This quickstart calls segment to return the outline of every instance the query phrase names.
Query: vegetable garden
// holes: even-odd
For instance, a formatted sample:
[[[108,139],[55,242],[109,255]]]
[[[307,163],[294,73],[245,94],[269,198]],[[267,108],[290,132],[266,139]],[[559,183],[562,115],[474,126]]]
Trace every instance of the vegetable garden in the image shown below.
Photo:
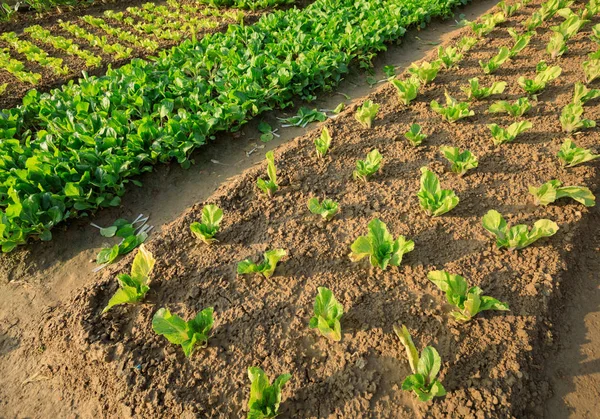
[[[468,22],[427,57],[388,79],[364,100],[338,110],[319,127],[265,155],[265,162],[225,182],[206,202],[196,204],[158,234],[132,242],[132,252],[45,314],[35,345],[43,348],[56,390],[75,407],[103,395],[102,407],[109,416],[164,417],[541,417],[551,392],[542,366],[553,343],[554,321],[561,313],[563,289],[576,280],[569,268],[586,249],[598,249],[596,201],[600,158],[595,116],[600,114],[600,2],[558,0],[506,0],[476,21]],[[46,93],[30,91],[19,106],[0,112],[1,244],[4,253],[52,240],[52,230],[76,218],[89,216],[104,207],[119,206],[130,185],[156,164],[173,161],[190,168],[195,152],[223,131],[236,131],[265,112],[288,107],[334,89],[353,65],[368,66],[374,55],[415,25],[423,28],[434,17],[448,17],[461,2],[450,0],[318,0],[302,9],[291,8],[263,15],[254,25],[230,25],[227,31],[181,41],[182,26],[161,27],[160,34],[179,44],[150,60],[136,59],[99,77],[91,76]],[[127,11],[152,34],[158,5]],[[108,237],[134,231],[137,220],[100,229]],[[293,124],[303,125],[318,117],[302,109]],[[135,46],[135,40],[112,25],[105,30]],[[16,49],[29,47],[9,33],[1,37]],[[37,51],[36,57],[59,71],[60,65]],[[90,17],[83,22],[101,29],[106,21]],[[105,17],[124,23],[128,16],[109,13]],[[48,42],[55,40],[36,28],[29,30]],[[275,131],[262,125],[259,130],[271,139]],[[77,37],[78,30],[65,22],[65,30]]]

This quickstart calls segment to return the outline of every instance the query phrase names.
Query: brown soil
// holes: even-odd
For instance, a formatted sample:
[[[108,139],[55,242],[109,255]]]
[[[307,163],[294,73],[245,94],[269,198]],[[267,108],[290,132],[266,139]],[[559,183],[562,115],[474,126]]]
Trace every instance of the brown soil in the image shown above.
[[[532,75],[549,36],[547,24],[518,59],[506,64],[493,76],[482,76],[478,63],[511,41],[504,28],[516,25],[540,5],[538,0],[491,34],[466,57],[459,70],[442,72],[408,110],[399,105],[394,88],[387,85],[368,97],[382,106],[372,130],[363,130],[353,118],[354,106],[327,124],[335,141],[332,152],[323,162],[316,159],[312,142],[321,130],[315,130],[278,149],[275,155],[281,189],[271,201],[257,194],[254,181],[266,171],[262,163],[225,184],[207,200],[226,210],[218,245],[201,245],[189,234],[189,224],[199,218],[203,203],[195,205],[147,244],[158,259],[150,292],[144,305],[117,308],[103,317],[99,313],[116,288],[115,274],[129,269],[130,255],[62,303],[72,281],[46,291],[24,280],[19,283],[31,306],[49,305],[40,318],[24,324],[8,310],[3,312],[2,373],[12,380],[28,371],[23,393],[16,384],[2,387],[0,393],[7,415],[23,414],[42,418],[49,412],[65,415],[75,412],[123,417],[243,417],[248,393],[247,366],[260,365],[271,376],[289,371],[294,376],[285,389],[281,417],[541,417],[552,388],[544,370],[545,355],[557,344],[553,322],[564,313],[565,290],[576,284],[586,290],[585,277],[598,280],[584,260],[598,261],[597,213],[569,200],[541,208],[533,206],[526,188],[556,178],[567,184],[585,185],[598,193],[598,163],[563,170],[554,156],[563,138],[558,121],[561,108],[571,100],[573,84],[583,78],[581,63],[594,46],[587,40],[590,24],[570,42],[570,52],[559,61],[564,73],[539,96],[539,102],[526,117],[535,127],[511,144],[493,147],[485,123],[510,124],[510,118],[485,114],[489,101],[474,103],[476,116],[450,126],[428,108],[430,99],[442,100],[444,88],[461,99],[460,86],[476,75],[486,84],[498,79],[509,82],[507,92],[496,99],[514,99],[523,95],[515,81],[520,74]],[[391,329],[398,322],[408,325],[418,346],[433,344],[443,359],[441,379],[449,393],[445,398],[423,405],[398,387],[410,371],[400,344]],[[444,297],[425,277],[432,268],[459,273],[491,295],[510,304],[511,313],[486,313],[464,326],[449,320]],[[401,233],[417,243],[400,267],[383,272],[348,260],[349,245],[375,216],[384,220],[395,237]],[[216,326],[208,346],[186,360],[180,350],[152,332],[149,320],[161,305],[187,318],[204,307],[215,306]],[[561,226],[556,235],[515,253],[498,250],[481,226],[481,216],[494,207],[514,223],[550,218]],[[329,286],[345,308],[342,342],[330,344],[307,328],[317,286]],[[444,188],[454,189],[462,201],[453,211],[437,219],[424,215],[416,198],[420,167],[425,165],[439,174]],[[289,252],[271,280],[235,276],[236,262],[279,246]],[[440,144],[470,149],[480,159],[480,167],[462,179],[453,175],[439,153]],[[355,161],[375,147],[385,156],[381,171],[366,185],[350,180]],[[305,203],[311,195],[338,199],[342,213],[327,224],[307,212]],[[415,150],[401,136],[414,121],[420,123],[431,137]],[[579,146],[591,147],[598,143],[597,129],[575,137]],[[598,115],[600,107],[598,100],[586,106],[587,115]],[[28,386],[45,389],[37,398]]]

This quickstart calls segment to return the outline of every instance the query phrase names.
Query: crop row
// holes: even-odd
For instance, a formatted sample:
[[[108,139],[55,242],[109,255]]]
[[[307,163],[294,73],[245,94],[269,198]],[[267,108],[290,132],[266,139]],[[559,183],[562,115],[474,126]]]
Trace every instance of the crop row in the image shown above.
[[[387,0],[383,5],[368,1],[320,0],[302,10],[292,9],[265,15],[253,26],[232,25],[227,32],[209,35],[198,41],[188,40],[169,51],[162,51],[153,62],[136,60],[101,77],[86,77],[77,84],[66,85],[47,94],[30,91],[20,106],[0,113],[0,157],[0,193],[4,209],[0,214],[0,241],[3,251],[10,251],[31,237],[50,241],[52,227],[70,217],[86,215],[97,208],[119,205],[127,183],[140,184],[131,177],[152,169],[153,164],[175,159],[185,167],[189,167],[191,152],[213,137],[217,131],[237,129],[255,115],[270,109],[290,106],[294,97],[312,99],[316,90],[330,88],[338,83],[353,59],[368,60],[373,52],[385,49],[385,43],[404,35],[407,26],[424,22],[434,16],[445,16],[460,0],[429,0],[418,4],[401,0]]]

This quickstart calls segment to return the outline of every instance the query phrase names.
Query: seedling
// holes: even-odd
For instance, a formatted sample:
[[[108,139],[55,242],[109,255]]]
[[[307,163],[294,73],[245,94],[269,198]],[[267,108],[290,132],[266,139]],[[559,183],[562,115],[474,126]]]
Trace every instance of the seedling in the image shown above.
[[[271,126],[267,123],[263,121],[261,121],[258,126],[258,130],[261,134],[260,136],[260,140],[265,143],[270,141],[274,139],[275,136],[280,136],[274,132],[277,130],[273,130]]]
[[[568,50],[565,37],[560,33],[556,31],[550,39],[546,49],[550,55],[552,59],[556,59],[558,57],[562,56]]]
[[[248,410],[247,419],[265,419],[277,417],[282,398],[281,393],[283,387],[290,379],[291,375],[286,373],[281,375],[271,384],[264,371],[258,367],[250,367],[248,370],[248,375],[251,382],[250,395],[248,403]]]
[[[588,89],[584,84],[580,82],[575,82],[573,102],[571,103],[585,105],[585,103],[596,98],[600,97],[600,89]]]
[[[531,105],[527,97],[517,99],[517,100],[511,104],[509,101],[500,101],[493,104],[489,107],[488,112],[491,113],[507,113],[513,117],[516,118],[523,116],[527,111],[531,109]]]
[[[246,274],[262,274],[267,279],[273,275],[278,263],[280,259],[287,255],[287,252],[283,249],[276,249],[267,251],[263,255],[263,261],[258,264],[254,263],[252,260],[248,259],[238,263],[237,268],[237,273],[241,275]]]
[[[442,190],[438,177],[426,167],[420,169],[422,174],[420,180],[420,189],[417,194],[421,206],[429,216],[437,216],[442,215],[450,211],[459,203],[459,199],[452,190]]]
[[[414,146],[417,146],[421,144],[423,140],[427,138],[427,135],[426,135],[422,133],[422,129],[420,125],[415,123],[411,125],[409,131],[404,134],[405,138]]]
[[[600,44],[600,23],[592,27],[592,35],[590,35],[590,39],[594,42],[598,44]]]
[[[221,223],[223,216],[223,211],[216,205],[209,204],[205,206],[202,211],[201,222],[193,222],[190,226],[191,232],[198,238],[209,245],[217,240],[214,237],[219,230],[219,224]]]
[[[485,74],[491,74],[495,72],[501,65],[509,59],[510,55],[510,50],[506,47],[500,47],[497,55],[493,57],[487,62],[480,60],[479,63],[483,70]]]
[[[412,100],[413,100],[417,97],[420,84],[419,79],[413,76],[410,79],[403,81],[397,79],[391,80],[392,85],[396,88],[400,101],[403,105],[408,106]]]
[[[294,126],[305,128],[309,123],[317,122],[324,122],[327,118],[326,114],[316,109],[312,109],[305,107],[301,107],[296,115],[289,118],[277,118],[281,121],[286,123],[280,126],[283,128]]]
[[[541,13],[535,11],[529,18],[523,22],[523,26],[525,27],[527,31],[533,31],[543,24],[543,19]]]
[[[510,250],[521,249],[528,246],[542,238],[553,236],[559,229],[557,224],[547,219],[543,219],[536,221],[530,231],[527,225],[521,224],[513,226],[509,228],[505,220],[499,212],[495,210],[490,210],[482,219],[482,223],[484,228],[496,237],[496,244],[498,248],[507,248]]]
[[[370,100],[366,100],[362,106],[358,108],[355,114],[355,119],[365,128],[369,129],[372,127],[372,123],[375,118],[377,113],[379,109],[379,105],[374,103]]]
[[[441,66],[441,61],[437,60],[430,63],[431,62],[423,61],[419,66],[415,63],[411,64],[411,67],[409,67],[408,71],[419,79],[422,84],[426,85],[436,79],[438,73]]]
[[[396,334],[405,348],[410,367],[413,374],[408,376],[402,383],[402,389],[408,391],[413,391],[418,397],[420,401],[425,402],[437,397],[441,397],[445,395],[446,391],[441,383],[437,378],[441,365],[441,359],[436,349],[430,346],[425,347],[422,351],[420,357],[406,326],[402,325],[402,329],[395,325],[393,327]]]
[[[501,12],[499,12],[493,15],[488,14],[481,17],[478,22],[467,22],[467,24],[471,29],[475,35],[476,35],[480,38],[485,36],[492,32],[497,25],[506,21],[505,15]]]
[[[571,139],[565,139],[557,155],[563,166],[568,167],[573,167],[580,164],[600,158],[600,154],[595,154],[590,150],[577,147]]]
[[[311,213],[319,215],[327,221],[331,220],[339,211],[339,204],[331,199],[325,199],[321,202],[319,202],[318,198],[311,198],[308,202],[308,207]]]
[[[586,187],[576,186],[560,186],[563,184],[558,180],[552,180],[545,183],[538,188],[529,186],[529,192],[533,195],[535,204],[545,206],[563,197],[569,197],[587,207],[593,207],[595,204],[595,197],[591,191],[591,190]]]
[[[600,59],[596,58],[591,58],[583,63],[583,67],[585,78],[586,85],[592,82],[596,79],[600,77]]]
[[[536,66],[536,75],[534,79],[527,79],[523,76],[519,77],[518,82],[519,86],[525,91],[530,94],[534,94],[538,93],[546,87],[547,83],[555,79],[560,76],[562,70],[559,66],[548,67],[546,63],[543,61]]]
[[[382,156],[377,149],[375,149],[368,153],[365,160],[358,160],[356,163],[356,168],[353,172],[353,178],[360,180],[367,183],[368,178],[378,171],[381,165],[382,160]]]
[[[213,326],[213,308],[209,307],[198,313],[194,319],[186,321],[177,315],[164,308],[159,309],[153,317],[152,324],[152,328],[156,334],[164,336],[167,340],[173,344],[181,346],[187,358],[191,355],[196,345],[203,347],[207,346],[209,335]]]
[[[574,13],[571,12],[569,16],[565,18],[565,19],[560,25],[549,28],[557,34],[561,34],[564,40],[567,41],[572,37],[577,34],[584,25],[590,21],[583,19]]]
[[[438,49],[438,57],[441,62],[443,67],[449,69],[458,66],[458,63],[462,60],[463,56],[462,52],[459,48],[455,47],[446,47],[440,46]]]
[[[532,32],[527,32],[523,34],[519,34],[513,29],[509,27],[508,32],[515,41],[515,42],[511,48],[509,54],[509,58],[511,59],[515,57],[525,48],[529,45],[531,38],[533,34]]]
[[[320,158],[324,158],[328,151],[331,145],[332,139],[330,135],[329,131],[327,127],[323,127],[323,129],[319,137],[317,137],[314,141],[315,146],[317,155]]]
[[[257,181],[257,187],[270,198],[271,198],[278,189],[276,170],[274,162],[274,155],[272,151],[266,152],[267,168],[267,173],[269,180],[265,180],[260,177]]]
[[[462,177],[467,171],[478,167],[478,159],[468,150],[461,152],[458,147],[454,147],[442,146],[440,149],[444,156],[451,164],[451,171]]]
[[[494,144],[498,145],[514,141],[518,135],[532,128],[532,123],[528,121],[523,121],[519,122],[512,123],[508,128],[503,128],[496,124],[489,124],[487,125],[491,132],[493,138],[492,139]]]
[[[503,93],[506,87],[507,83],[505,82],[495,82],[489,87],[481,87],[478,78],[473,78],[469,80],[469,87],[461,87],[461,90],[466,93],[469,100],[478,99],[483,99],[488,97],[494,94],[499,94]]]
[[[351,252],[349,256],[352,262],[357,262],[368,256],[372,266],[385,270],[389,265],[394,266],[399,266],[402,261],[403,255],[414,250],[414,242],[401,235],[395,240],[389,232],[385,223],[376,218],[369,222],[368,227],[369,232],[366,236],[359,236],[351,246]]]
[[[450,96],[446,90],[445,94],[446,102],[446,107],[440,105],[437,101],[433,100],[431,101],[430,106],[433,111],[441,115],[447,122],[453,123],[461,119],[475,115],[474,111],[469,110],[469,103],[465,102],[459,102]]]
[[[596,126],[596,121],[582,118],[583,112],[583,107],[581,103],[572,103],[565,106],[562,111],[560,118],[561,125],[563,130],[568,134],[582,129],[591,128]]]
[[[459,41],[457,44],[458,49],[463,53],[464,53],[468,51],[473,48],[472,47],[476,45],[478,41],[477,38],[473,37],[463,36]]]
[[[505,18],[508,18],[514,15],[521,7],[521,3],[507,4],[504,0],[498,3],[498,7],[502,10],[503,13]]]
[[[115,305],[126,304],[131,304],[139,302],[144,298],[149,289],[149,275],[155,264],[155,260],[152,254],[142,245],[141,245],[133,261],[130,274],[121,274],[117,276],[118,282],[120,287],[117,291],[111,298],[102,313],[105,313]]]
[[[334,341],[341,341],[341,327],[340,320],[343,314],[343,306],[336,299],[333,295],[332,291],[324,287],[318,287],[318,296],[317,294],[314,304],[314,315],[309,322],[309,327],[313,329],[317,328],[322,335],[327,338]]]
[[[449,273],[445,271],[430,271],[427,277],[431,281],[442,291],[446,293],[446,298],[449,303],[459,309],[450,313],[455,320],[459,322],[469,322],[474,316],[483,311],[490,310],[509,311],[508,305],[492,297],[481,295],[483,291],[478,286],[469,287],[466,280],[462,276]]]

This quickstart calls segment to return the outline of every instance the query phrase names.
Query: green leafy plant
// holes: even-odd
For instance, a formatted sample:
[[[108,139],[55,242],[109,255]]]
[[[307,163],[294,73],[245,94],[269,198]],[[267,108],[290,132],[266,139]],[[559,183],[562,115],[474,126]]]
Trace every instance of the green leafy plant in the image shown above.
[[[446,47],[440,46],[438,49],[438,57],[443,67],[449,69],[457,66],[459,62],[463,59],[463,54],[461,50],[457,47]]]
[[[457,47],[463,54],[473,48],[472,47],[476,45],[478,41],[476,37],[463,36],[459,41],[457,44]]]
[[[341,327],[340,320],[343,314],[343,306],[336,299],[333,295],[332,291],[324,287],[318,287],[318,294],[316,297],[314,304],[314,315],[309,322],[309,327],[314,330],[316,327],[323,336],[334,341],[341,341]]]
[[[510,250],[521,249],[530,245],[541,238],[549,237],[555,234],[559,229],[557,224],[547,219],[543,219],[536,221],[530,231],[527,225],[521,224],[513,226],[509,228],[505,220],[499,212],[495,210],[489,210],[483,218],[482,223],[484,228],[496,237],[496,244],[498,248],[507,248]]]
[[[551,27],[551,30],[556,34],[560,34],[565,41],[569,40],[572,37],[578,33],[585,24],[589,22],[589,20],[583,19],[576,14],[572,12],[560,25]]]
[[[375,149],[368,153],[365,160],[358,160],[356,163],[356,168],[353,172],[353,178],[360,180],[367,183],[368,178],[378,171],[381,165],[382,160],[382,156],[377,149]]]
[[[250,367],[248,370],[248,375],[251,382],[250,395],[248,403],[248,410],[247,419],[265,419],[277,417],[282,398],[281,394],[283,386],[291,379],[291,374],[282,374],[271,384],[264,371],[258,367]]]
[[[391,80],[391,84],[395,87],[398,93],[399,99],[403,105],[408,106],[412,100],[413,100],[417,97],[420,84],[419,79],[415,77],[411,77],[410,79],[403,81],[397,79]]]
[[[584,84],[580,82],[576,82],[574,89],[574,95],[572,103],[577,104],[585,105],[585,103],[596,98],[600,97],[600,89],[588,89]]]
[[[315,138],[314,142],[318,158],[322,158],[325,157],[331,145],[332,139],[330,135],[329,131],[327,127],[323,127],[323,129],[319,137]]]
[[[596,126],[596,122],[593,120],[586,119],[582,117],[584,111],[583,107],[581,103],[572,103],[565,106],[562,111],[560,118],[560,122],[563,130],[567,133],[575,132],[581,129],[591,128]]]
[[[190,225],[190,229],[193,234],[207,244],[210,244],[217,241],[214,237],[219,230],[219,226],[223,217],[223,211],[218,206],[211,204],[204,206],[202,211],[201,222],[194,222]]]
[[[257,187],[264,193],[269,197],[272,197],[273,195],[278,189],[276,170],[274,159],[274,155],[272,151],[266,152],[267,168],[267,173],[269,180],[265,180],[260,177],[257,181]]]
[[[492,15],[490,14],[484,15],[480,17],[479,21],[473,22],[467,22],[467,25],[470,27],[474,34],[481,38],[487,35],[492,32],[497,25],[506,21],[505,15],[501,12],[499,12]]]
[[[380,106],[374,103],[370,100],[366,100],[362,105],[362,106],[357,109],[355,115],[355,119],[365,128],[371,129],[372,123],[376,116]]]
[[[280,126],[283,128],[294,126],[305,128],[309,123],[318,122],[324,122],[327,118],[326,114],[316,109],[312,109],[305,107],[301,107],[296,115],[288,118],[277,118],[281,121],[285,123]]]
[[[510,48],[509,57],[511,59],[517,56],[522,50],[528,46],[532,37],[533,33],[529,32],[522,34],[517,33],[514,29],[510,28],[509,27],[508,32],[515,41],[512,47]]]
[[[546,63],[543,61],[536,66],[536,75],[534,79],[527,79],[523,76],[519,77],[518,82],[519,86],[526,92],[530,94],[534,94],[538,93],[546,87],[547,83],[555,79],[560,76],[562,70],[559,66],[548,67]]]
[[[441,61],[437,60],[430,63],[431,62],[424,61],[419,65],[415,63],[412,63],[408,70],[412,74],[418,78],[423,85],[426,85],[432,82],[436,78],[441,66]]]
[[[201,311],[192,320],[186,321],[177,315],[171,313],[168,309],[162,308],[157,311],[153,317],[152,323],[152,327],[155,333],[164,336],[170,343],[181,346],[187,358],[191,355],[196,345],[200,345],[205,348],[214,323],[213,316],[213,308],[209,307]]]
[[[145,296],[149,289],[149,275],[155,264],[155,260],[151,252],[141,245],[133,261],[130,274],[121,274],[117,276],[118,282],[120,287],[117,291],[111,298],[102,313],[109,311],[113,306],[123,304],[130,304],[140,302]]]
[[[257,128],[258,130],[261,134],[260,136],[260,140],[265,143],[272,141],[274,139],[275,135],[274,131],[270,124],[267,123],[263,121],[262,121],[258,124]]]
[[[592,82],[596,79],[600,77],[600,58],[591,58],[583,62],[583,67],[585,78],[585,83],[588,84]]]
[[[325,220],[329,221],[338,213],[339,209],[339,204],[331,199],[323,199],[321,203],[317,198],[312,197],[308,202],[308,208],[311,213],[322,216]]]
[[[438,177],[425,166],[420,169],[422,174],[420,180],[420,189],[417,194],[421,206],[429,216],[438,216],[446,213],[453,209],[459,202],[459,197],[451,190],[442,190]]]
[[[404,254],[411,252],[414,248],[414,242],[401,235],[395,240],[389,232],[385,223],[376,218],[368,223],[368,235],[358,237],[351,246],[351,252],[349,256],[352,262],[357,262],[368,256],[371,265],[386,271],[387,265],[398,266],[401,264]]]
[[[505,82],[493,82],[491,86],[485,88],[480,86],[478,78],[473,78],[469,80],[469,87],[461,87],[461,90],[466,93],[469,100],[478,99],[483,99],[488,97],[494,94],[499,94],[503,93],[506,87],[507,83]]]
[[[394,331],[404,346],[411,370],[413,374],[408,376],[402,383],[402,389],[408,391],[412,391],[417,395],[419,400],[423,402],[429,401],[435,397],[441,397],[445,395],[446,391],[441,383],[437,378],[441,365],[441,359],[436,349],[430,346],[425,347],[422,351],[420,357],[406,326],[402,325],[402,329],[394,324]]]
[[[592,150],[577,147],[572,140],[567,138],[563,142],[557,155],[563,166],[567,167],[571,167],[600,158],[600,154],[593,154]]]
[[[532,123],[528,121],[520,121],[512,124],[507,128],[503,128],[496,124],[488,124],[488,128],[490,129],[492,136],[493,144],[498,145],[514,141],[518,135],[532,128]]]
[[[594,42],[598,44],[600,44],[600,23],[599,23],[592,27],[592,35],[590,35],[590,39]]]
[[[417,146],[421,144],[423,140],[427,138],[427,135],[426,135],[422,133],[422,129],[420,125],[415,123],[411,125],[409,131],[404,134],[405,137],[413,146]]]
[[[440,105],[437,101],[433,100],[431,101],[430,106],[433,111],[441,115],[447,122],[453,123],[461,119],[475,115],[474,111],[469,109],[469,103],[463,102],[459,102],[448,94],[447,90],[445,93],[446,103],[445,107]]]
[[[479,63],[483,70],[485,74],[491,74],[495,72],[500,66],[510,58],[510,50],[506,47],[502,46],[499,50],[497,55],[493,57],[487,62],[480,60]]]
[[[530,17],[523,22],[523,25],[527,31],[533,31],[543,24],[543,19],[541,13],[537,12],[532,13]]]
[[[451,171],[462,177],[467,171],[478,167],[478,160],[476,156],[472,154],[469,150],[461,151],[458,147],[454,147],[442,146],[440,150],[444,156],[451,164]]]
[[[589,188],[578,186],[562,186],[562,182],[558,180],[551,180],[538,187],[529,186],[529,191],[534,198],[535,204],[545,206],[563,197],[568,197],[588,207],[591,207],[595,205],[595,197]]]
[[[124,255],[132,251],[146,241],[148,235],[144,230],[136,234],[132,227],[132,231],[126,235],[123,233],[119,232],[119,237],[123,237],[121,242],[111,247],[102,248],[99,252],[96,258],[96,263],[100,265],[113,263],[119,256]],[[127,227],[126,227],[120,231],[129,231]]]
[[[238,263],[237,268],[237,273],[241,275],[246,274],[261,274],[267,279],[271,277],[274,273],[278,263],[279,263],[280,259],[287,255],[287,252],[283,249],[276,249],[267,251],[263,255],[263,261],[258,264],[254,263],[252,260],[248,259]]]
[[[546,49],[549,54],[550,54],[552,59],[556,59],[558,57],[562,56],[568,50],[565,37],[561,33],[557,32],[552,35]]]
[[[500,101],[493,104],[489,107],[488,112],[491,113],[507,113],[513,117],[516,118],[523,116],[526,112],[530,110],[532,106],[527,97],[517,99],[515,102],[511,103],[507,101]]]
[[[430,271],[427,276],[441,291],[445,292],[448,303],[459,309],[450,313],[455,320],[459,322],[468,322],[476,315],[482,311],[491,310],[508,311],[509,308],[507,304],[489,296],[481,295],[483,291],[478,286],[469,287],[466,280],[462,276],[449,273],[445,271]]]
[[[500,2],[496,5],[500,8],[503,13],[505,18],[508,18],[512,16],[520,9],[522,5],[521,3],[517,3],[509,4],[504,0]]]

